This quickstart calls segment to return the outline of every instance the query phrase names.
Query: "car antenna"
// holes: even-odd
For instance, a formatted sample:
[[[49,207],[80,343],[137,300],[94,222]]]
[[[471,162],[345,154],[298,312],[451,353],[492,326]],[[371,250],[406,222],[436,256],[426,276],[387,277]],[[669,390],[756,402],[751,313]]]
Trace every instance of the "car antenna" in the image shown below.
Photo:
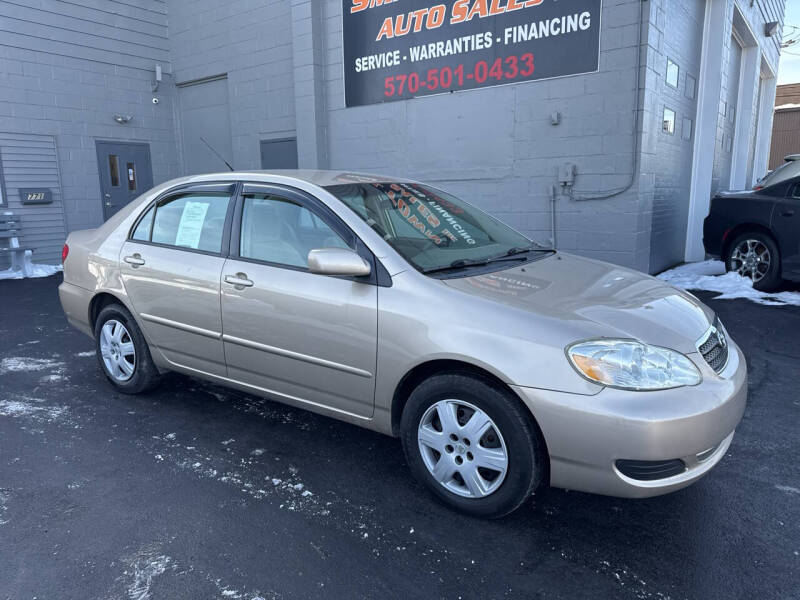
[[[231,172],[235,171],[234,167],[227,161],[211,146],[209,142],[204,139],[201,135],[200,140],[223,162],[224,162]]]

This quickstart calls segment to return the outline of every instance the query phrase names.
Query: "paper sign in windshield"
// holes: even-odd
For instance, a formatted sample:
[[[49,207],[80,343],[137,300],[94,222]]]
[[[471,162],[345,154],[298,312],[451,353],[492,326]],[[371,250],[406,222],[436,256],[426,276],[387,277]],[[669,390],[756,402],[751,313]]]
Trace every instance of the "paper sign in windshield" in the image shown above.
[[[209,206],[208,202],[187,201],[184,207],[177,233],[175,245],[198,249],[203,226]]]

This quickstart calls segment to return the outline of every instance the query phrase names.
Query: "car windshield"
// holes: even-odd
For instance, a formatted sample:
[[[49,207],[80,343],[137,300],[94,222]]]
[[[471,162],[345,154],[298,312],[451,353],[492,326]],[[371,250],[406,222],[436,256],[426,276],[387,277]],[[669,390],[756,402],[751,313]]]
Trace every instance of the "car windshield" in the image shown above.
[[[528,251],[545,249],[493,217],[447,193],[417,183],[381,182],[377,183],[356,183],[330,186],[325,188],[352,209],[410,263],[423,272],[463,268],[521,254]]]

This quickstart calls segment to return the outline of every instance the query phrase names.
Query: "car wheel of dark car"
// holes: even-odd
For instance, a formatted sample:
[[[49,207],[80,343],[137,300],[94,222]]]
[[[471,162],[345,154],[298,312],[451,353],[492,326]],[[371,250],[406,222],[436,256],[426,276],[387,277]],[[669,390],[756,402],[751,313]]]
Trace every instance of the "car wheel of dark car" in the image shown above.
[[[136,394],[145,392],[155,387],[160,378],[159,374],[150,354],[148,346],[135,320],[123,306],[112,303],[101,311],[95,323],[95,332],[96,354],[101,367],[108,380],[120,391],[127,394]]]
[[[754,289],[764,291],[772,291],[781,283],[780,264],[780,253],[776,243],[769,235],[758,231],[744,232],[735,238],[728,248],[725,259],[726,263],[726,270],[735,272],[752,280]]]
[[[506,390],[486,379],[466,374],[441,374],[425,380],[412,393],[402,414],[401,435],[407,461],[414,476],[445,503],[467,514],[487,518],[499,518],[515,510],[526,500],[543,480],[546,469],[546,449],[538,428],[519,401]]]

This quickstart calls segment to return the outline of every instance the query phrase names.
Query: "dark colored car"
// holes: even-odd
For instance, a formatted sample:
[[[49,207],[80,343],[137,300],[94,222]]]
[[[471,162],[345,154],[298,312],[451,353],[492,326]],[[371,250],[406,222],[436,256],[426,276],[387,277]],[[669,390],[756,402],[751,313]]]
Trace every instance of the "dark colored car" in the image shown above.
[[[704,223],[704,246],[708,254],[723,258],[727,271],[735,271],[743,276],[751,278],[756,289],[770,291],[778,286],[782,279],[800,281],[800,177],[793,177],[762,189],[746,192],[724,192],[715,196],[712,200],[709,214]]]

